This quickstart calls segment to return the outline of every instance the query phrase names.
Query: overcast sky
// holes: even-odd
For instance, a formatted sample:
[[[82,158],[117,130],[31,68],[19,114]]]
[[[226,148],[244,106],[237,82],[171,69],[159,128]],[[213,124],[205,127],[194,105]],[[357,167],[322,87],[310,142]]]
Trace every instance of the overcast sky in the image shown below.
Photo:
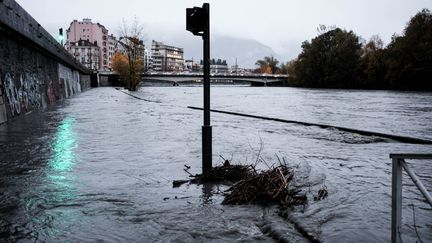
[[[256,40],[272,48],[281,55],[288,55],[290,59],[299,53],[301,42],[305,40],[309,40],[317,35],[317,28],[319,24],[332,25],[353,31],[365,39],[369,39],[373,34],[379,34],[387,45],[393,33],[401,33],[410,17],[423,8],[432,9],[432,0],[274,0],[270,1],[258,0],[209,0],[211,11],[211,35],[232,36]],[[191,34],[185,31],[185,7],[202,6],[203,1],[189,0],[125,0],[121,1],[105,0],[18,0],[19,4],[25,9],[52,34],[56,34],[60,27],[67,28],[73,19],[91,18],[95,22],[100,22],[116,35],[122,19],[131,20],[136,16],[145,26],[148,39],[167,41],[173,46],[178,38],[194,38]]]

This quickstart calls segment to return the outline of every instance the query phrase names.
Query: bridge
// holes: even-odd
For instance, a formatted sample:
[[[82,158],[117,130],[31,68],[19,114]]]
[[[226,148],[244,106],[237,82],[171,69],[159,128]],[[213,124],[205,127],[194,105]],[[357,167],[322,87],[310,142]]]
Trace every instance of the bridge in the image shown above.
[[[280,86],[285,85],[288,77],[287,75],[274,74],[246,74],[248,75],[240,74],[223,74],[215,73],[210,75],[211,83],[226,83],[245,82],[249,83],[253,86]],[[156,73],[146,73],[141,75],[142,81],[146,81],[167,82],[172,83],[174,86],[180,83],[201,83],[203,79],[203,73],[184,73],[178,74]]]

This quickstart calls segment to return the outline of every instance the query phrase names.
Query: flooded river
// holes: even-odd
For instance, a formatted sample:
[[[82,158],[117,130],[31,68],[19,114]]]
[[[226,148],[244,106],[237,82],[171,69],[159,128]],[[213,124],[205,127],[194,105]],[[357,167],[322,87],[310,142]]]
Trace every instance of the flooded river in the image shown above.
[[[263,233],[263,221],[289,240],[307,242],[292,225],[293,220],[325,242],[390,242],[391,212],[391,161],[388,153],[432,153],[432,146],[403,143],[383,138],[366,136],[335,130],[212,113],[214,165],[222,162],[221,156],[236,163],[254,163],[261,145],[263,159],[270,165],[277,162],[276,156],[283,157],[295,168],[309,199],[308,206],[289,212],[290,221],[279,216],[275,207],[221,205],[222,193],[228,187],[215,185],[184,185],[179,188],[172,188],[172,180],[187,178],[188,174],[183,171],[184,165],[191,166],[190,173],[201,173],[201,137],[202,111],[188,109],[187,106],[202,106],[202,87],[142,87],[133,97],[113,88],[98,88],[82,93],[47,111],[35,111],[12,123],[0,126],[0,241],[71,241],[143,242],[152,241],[274,241],[270,235]],[[354,91],[261,87],[212,86],[212,108],[291,120],[326,124],[432,140],[432,93],[373,91]],[[432,210],[404,173],[403,204],[403,242],[415,242],[418,234],[424,242],[432,241]],[[413,161],[408,162],[423,181],[428,190],[432,191],[432,161]],[[324,200],[314,202],[313,195],[321,186],[326,186],[330,195]]]

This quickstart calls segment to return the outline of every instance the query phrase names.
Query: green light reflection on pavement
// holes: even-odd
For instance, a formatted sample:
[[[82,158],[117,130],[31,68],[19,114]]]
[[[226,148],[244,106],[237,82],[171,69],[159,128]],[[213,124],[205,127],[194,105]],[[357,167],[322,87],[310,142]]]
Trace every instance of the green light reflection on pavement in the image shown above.
[[[38,234],[41,239],[52,239],[61,235],[68,234],[70,227],[80,220],[77,208],[67,206],[76,204],[77,195],[76,180],[73,170],[78,160],[76,150],[78,146],[76,133],[74,132],[75,118],[71,117],[65,117],[59,124],[56,130],[55,136],[50,145],[52,152],[51,158],[47,161],[46,176],[47,181],[39,185],[34,188],[35,195],[30,198],[27,203],[27,207],[32,221],[32,227]]]
[[[71,117],[66,117],[58,126],[55,138],[52,144],[53,156],[48,162],[49,168],[47,176],[55,188],[51,196],[53,200],[58,202],[71,200],[75,197],[74,193],[76,190],[74,181],[76,180],[72,172],[77,160],[76,150],[78,147],[76,135],[73,129],[75,121],[75,119]]]
[[[54,158],[49,161],[49,166],[56,172],[68,172],[72,170],[75,164],[76,159],[76,155],[74,150],[77,146],[75,133],[73,131],[73,124],[75,123],[75,119],[70,117],[66,117],[60,124],[57,130],[56,137],[53,146],[54,154]]]

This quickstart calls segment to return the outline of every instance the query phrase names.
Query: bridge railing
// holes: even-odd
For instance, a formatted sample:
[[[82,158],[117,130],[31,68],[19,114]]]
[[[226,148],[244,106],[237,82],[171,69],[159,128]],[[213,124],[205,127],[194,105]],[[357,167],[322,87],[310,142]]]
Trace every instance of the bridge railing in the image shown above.
[[[400,234],[401,225],[402,207],[402,168],[406,171],[414,183],[423,195],[428,203],[432,206],[432,196],[426,189],[415,173],[411,169],[406,163],[405,159],[428,160],[432,160],[432,154],[390,154],[390,158],[392,159],[392,218],[391,235],[391,239],[392,243],[398,243],[402,242]]]

